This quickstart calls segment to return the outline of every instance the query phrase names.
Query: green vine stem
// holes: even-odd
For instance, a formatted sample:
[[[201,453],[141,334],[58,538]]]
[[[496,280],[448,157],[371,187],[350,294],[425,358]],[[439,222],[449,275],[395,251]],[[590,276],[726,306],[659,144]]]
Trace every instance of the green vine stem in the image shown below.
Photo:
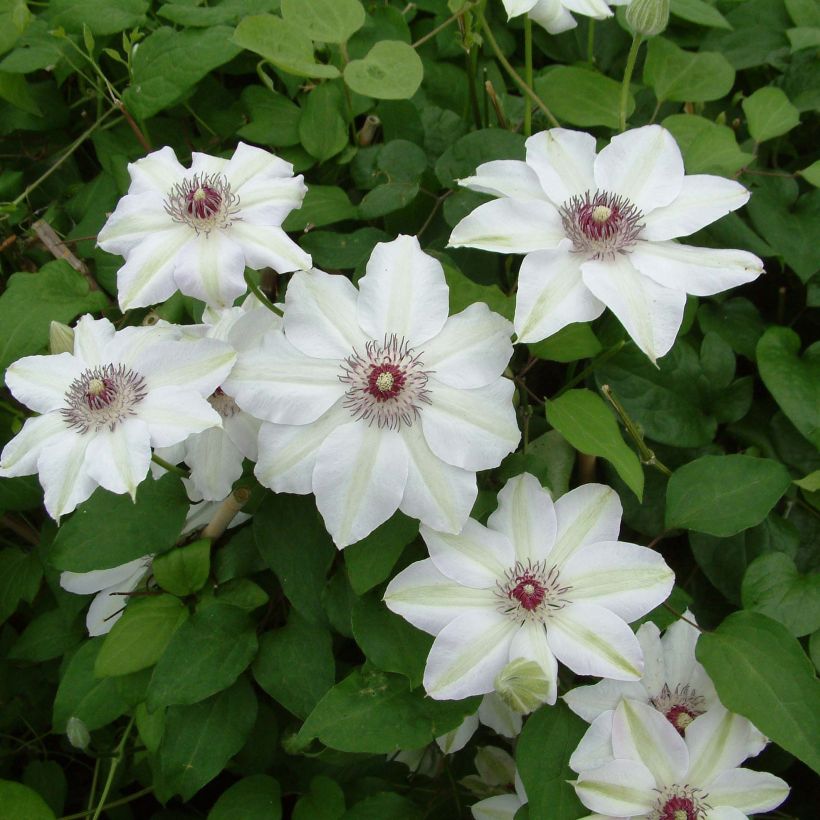
[[[96,809],[91,820],[98,820],[103,810],[104,805],[113,782],[116,770],[124,755],[125,745],[136,719],[132,716],[129,721],[111,760],[109,772],[105,783]]]
[[[531,89],[533,85],[533,66],[532,43],[532,22],[528,15],[525,15],[524,34],[525,56],[525,81]],[[529,95],[525,95],[524,122],[523,127],[525,137],[531,136],[532,132],[532,100]]]
[[[283,312],[267,297],[258,285],[254,282],[253,282],[246,270],[245,276],[245,280],[250,290],[263,305],[276,315],[280,317],[284,316]]]
[[[640,34],[635,34],[629,51],[625,68],[620,97],[619,113],[620,131],[622,132],[626,130],[626,112],[631,80],[640,46],[643,38]]]

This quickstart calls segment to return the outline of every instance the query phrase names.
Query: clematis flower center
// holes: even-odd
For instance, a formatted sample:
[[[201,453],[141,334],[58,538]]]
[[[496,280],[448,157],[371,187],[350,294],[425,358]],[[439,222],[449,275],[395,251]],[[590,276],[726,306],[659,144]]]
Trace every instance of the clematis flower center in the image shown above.
[[[120,422],[135,414],[135,407],[146,397],[147,389],[143,376],[123,365],[109,364],[86,370],[71,383],[65,395],[65,405],[60,411],[68,426],[84,434],[89,431],[96,432],[106,427],[113,431]]]
[[[390,429],[400,429],[402,424],[411,425],[419,415],[423,404],[431,404],[430,391],[426,388],[428,375],[419,356],[404,338],[400,338],[395,334],[388,334],[382,343],[371,341],[367,343],[363,355],[355,351],[343,362],[339,380],[348,386],[343,403],[353,417]]]
[[[554,566],[548,568],[545,561],[533,563],[529,561],[525,564],[519,561],[505,573],[505,580],[497,583],[495,593],[499,611],[507,615],[513,620],[520,622],[530,621],[545,622],[552,613],[564,607],[568,602],[565,596],[570,589],[561,585],[558,568]]]
[[[650,820],[704,820],[707,813],[711,808],[705,801],[708,796],[699,789],[695,789],[688,786],[673,785],[662,790],[652,814],[649,815]]]
[[[233,193],[225,176],[220,174],[195,174],[192,178],[184,180],[171,189],[165,202],[165,210],[175,222],[189,225],[198,233],[203,232],[207,234],[214,229],[225,229],[238,219],[239,197]]]
[[[632,202],[625,197],[601,190],[589,192],[568,199],[559,209],[565,233],[572,242],[574,251],[595,259],[610,257],[617,253],[627,252],[634,244],[644,226],[642,222],[643,215]]]
[[[230,418],[240,412],[239,408],[236,404],[233,398],[224,392],[221,387],[217,387],[215,391],[209,396],[208,401],[212,408],[216,410],[223,419]]]
[[[679,685],[673,690],[665,683],[660,694],[651,700],[652,705],[659,711],[663,713],[680,735],[684,736],[686,727],[697,717],[706,711],[704,698],[696,693],[688,684],[683,686]]]

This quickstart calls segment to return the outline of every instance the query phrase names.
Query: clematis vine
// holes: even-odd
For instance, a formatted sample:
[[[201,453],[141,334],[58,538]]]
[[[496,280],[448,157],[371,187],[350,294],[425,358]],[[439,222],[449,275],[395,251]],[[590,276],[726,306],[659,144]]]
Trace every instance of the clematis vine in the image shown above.
[[[481,164],[474,176],[459,181],[467,188],[500,197],[477,208],[454,227],[450,245],[525,255],[519,273],[514,323],[519,342],[536,342],[551,335],[570,323],[592,321],[609,306],[639,348],[654,361],[670,350],[682,322],[687,293],[704,297],[756,279],[764,270],[760,259],[747,251],[690,247],[674,240],[689,235],[744,205],[750,193],[736,181],[710,175],[685,175],[681,153],[671,133],[658,125],[648,125],[616,136],[598,154],[591,134],[557,128],[536,134],[526,141],[526,162],[502,160]]]
[[[783,780],[769,773],[740,768],[740,764],[758,747],[750,723],[718,706],[693,720],[683,738],[663,714],[647,704],[623,699],[613,713],[611,725],[611,756],[595,768],[582,770],[574,785],[581,803],[596,813],[587,819],[642,818],[649,820],[744,820],[749,814],[772,811],[786,799],[790,790]]]
[[[207,338],[193,343],[176,340],[177,330],[167,327],[130,327],[118,332],[108,320],[84,316],[76,325],[73,353],[24,357],[6,370],[6,384],[17,399],[41,415],[28,419],[19,434],[6,445],[0,457],[0,477],[38,474],[45,493],[45,508],[57,520],[90,496],[97,486],[135,497],[137,486],[148,474],[152,447],[171,446],[194,434],[221,424],[221,418],[206,399],[226,377],[236,359],[229,345]]]
[[[116,279],[120,307],[124,310],[162,302],[178,290],[216,307],[228,307],[247,290],[243,269],[270,267],[282,273],[311,267],[311,258],[282,231],[281,224],[290,211],[300,207],[306,191],[302,176],[293,176],[293,166],[269,152],[240,142],[229,160],[194,152],[190,170],[181,165],[170,147],[166,147],[128,165],[131,182],[127,196],[123,197],[97,237],[102,249],[126,257]]]
[[[512,353],[510,323],[479,302],[448,319],[448,289],[440,262],[422,252],[415,237],[401,236],[392,242],[376,244],[358,289],[347,278],[316,271],[296,273],[287,287],[283,332],[268,331],[257,350],[241,351],[236,365],[223,386],[241,409],[264,421],[259,436],[259,458],[255,472],[262,484],[278,492],[313,493],[328,530],[339,548],[360,540],[399,509],[444,532],[459,532],[477,495],[476,471],[496,467],[521,439],[512,400],[513,382],[501,376]]]
[[[419,628],[436,636],[428,658],[424,676],[425,690],[435,699],[456,699],[493,691],[497,674],[513,659],[524,658],[538,664],[548,684],[545,701],[555,703],[558,659],[577,673],[637,682],[645,667],[639,642],[627,624],[661,603],[669,594],[675,577],[660,555],[649,548],[617,541],[622,510],[616,493],[603,485],[587,484],[564,495],[555,503],[532,475],[524,473],[509,480],[499,495],[499,504],[485,527],[471,518],[457,536],[421,527],[431,557],[410,565],[390,582],[383,598],[389,608]]]

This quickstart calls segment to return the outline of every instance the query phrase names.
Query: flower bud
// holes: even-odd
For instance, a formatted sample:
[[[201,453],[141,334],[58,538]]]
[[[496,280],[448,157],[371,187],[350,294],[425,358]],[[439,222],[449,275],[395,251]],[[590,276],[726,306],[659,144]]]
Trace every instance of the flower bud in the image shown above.
[[[517,658],[506,665],[497,676],[494,682],[495,689],[500,698],[512,709],[521,713],[528,713],[533,711],[545,702],[549,695],[550,685],[540,665],[533,661],[521,658]]]
[[[49,349],[51,354],[57,354],[65,352],[73,353],[74,345],[74,330],[66,325],[56,321],[51,321],[49,329]]]
[[[68,719],[66,727],[66,731],[68,739],[72,746],[81,750],[85,750],[90,745],[90,734],[84,722],[78,718],[73,716]]]
[[[663,32],[667,28],[670,11],[670,0],[632,0],[626,10],[626,19],[629,26],[634,33],[647,37],[653,37]]]

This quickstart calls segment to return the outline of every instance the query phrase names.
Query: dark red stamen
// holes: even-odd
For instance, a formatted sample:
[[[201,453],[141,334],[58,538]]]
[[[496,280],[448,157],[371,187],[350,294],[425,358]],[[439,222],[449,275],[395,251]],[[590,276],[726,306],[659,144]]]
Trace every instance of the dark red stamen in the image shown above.
[[[535,576],[526,571],[524,574],[515,579],[516,583],[509,593],[510,598],[515,600],[526,610],[531,611],[537,608],[543,601],[545,597],[546,591],[544,587]]]
[[[400,368],[393,364],[384,363],[374,366],[370,371],[366,388],[368,393],[381,402],[396,397],[401,391],[405,383],[405,375]]]
[[[188,192],[186,196],[186,207],[188,215],[198,219],[210,219],[219,212],[222,202],[222,196],[217,190],[208,185],[200,185],[200,186]]]

